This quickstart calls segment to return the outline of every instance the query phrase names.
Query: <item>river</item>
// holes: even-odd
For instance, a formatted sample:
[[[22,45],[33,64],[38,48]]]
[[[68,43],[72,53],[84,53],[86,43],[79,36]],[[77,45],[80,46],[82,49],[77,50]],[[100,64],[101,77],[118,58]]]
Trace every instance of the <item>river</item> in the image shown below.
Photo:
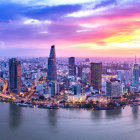
[[[101,111],[97,111],[81,109],[66,109],[52,110],[33,108],[27,108],[19,107],[13,104],[7,103],[0,103],[0,140],[140,140],[140,107],[136,107],[132,108],[128,106],[123,109],[112,110],[104,111],[106,110]]]

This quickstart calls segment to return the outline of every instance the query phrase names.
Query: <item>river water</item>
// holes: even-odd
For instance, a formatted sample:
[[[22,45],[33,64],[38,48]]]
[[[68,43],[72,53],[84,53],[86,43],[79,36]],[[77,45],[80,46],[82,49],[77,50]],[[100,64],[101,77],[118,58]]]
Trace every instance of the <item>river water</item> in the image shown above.
[[[104,111],[106,110],[101,111],[97,111],[81,109],[66,109],[52,110],[33,108],[25,108],[19,107],[13,104],[5,103],[0,103],[0,140],[140,140],[140,107],[136,107],[132,108],[128,106],[123,109],[112,110]]]

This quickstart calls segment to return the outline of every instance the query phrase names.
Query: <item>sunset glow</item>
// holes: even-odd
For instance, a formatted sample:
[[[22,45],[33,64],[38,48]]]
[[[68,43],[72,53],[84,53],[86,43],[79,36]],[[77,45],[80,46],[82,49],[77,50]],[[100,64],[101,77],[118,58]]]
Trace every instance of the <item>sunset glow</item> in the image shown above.
[[[52,44],[55,44],[57,52],[57,56],[72,56],[106,57],[132,57],[136,54],[139,58],[140,56],[140,2],[137,0],[74,0],[69,1],[65,0],[40,0],[38,3],[38,0],[34,0],[34,4],[31,0],[23,0],[25,1],[17,0],[2,0],[0,3],[0,8],[2,11],[0,14],[0,56],[48,56],[49,52],[49,49]]]

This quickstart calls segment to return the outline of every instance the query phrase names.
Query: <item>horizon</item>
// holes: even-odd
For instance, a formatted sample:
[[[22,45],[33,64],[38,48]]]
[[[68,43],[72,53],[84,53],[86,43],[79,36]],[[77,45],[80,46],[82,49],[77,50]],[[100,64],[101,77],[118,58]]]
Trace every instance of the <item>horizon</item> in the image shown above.
[[[68,57],[72,54],[76,57],[122,57],[132,57],[135,55],[140,58],[140,31],[139,27],[140,23],[140,3],[135,0],[121,0],[123,1],[115,0],[82,0],[71,1],[61,0],[61,2],[56,0],[49,1],[41,0],[39,2],[36,0],[32,4],[32,0],[21,1],[19,0],[9,0],[8,2],[5,0],[1,0],[0,5],[2,11],[0,15],[0,56],[4,57],[11,56],[20,56],[29,57],[27,56],[35,57],[48,56],[51,44],[55,44],[56,48],[56,55],[59,57]]]
[[[94,59],[92,58],[101,59],[99,58],[108,59],[113,59],[111,58],[118,59],[133,59],[135,62],[135,56],[133,57],[120,57],[122,56],[118,57],[117,56],[115,57],[111,56],[113,57],[102,56],[104,57],[100,56],[95,56],[91,57],[93,56],[89,57],[83,56],[79,57],[81,56],[77,57],[72,55],[70,56],[57,56],[56,54],[56,59],[63,58],[67,58],[74,57],[78,59],[81,58],[86,59],[84,58]],[[9,59],[10,58],[21,58],[19,59],[26,58],[49,58],[49,54],[48,56],[1,56],[0,59],[5,58]],[[140,57],[137,57],[137,60],[140,59]]]

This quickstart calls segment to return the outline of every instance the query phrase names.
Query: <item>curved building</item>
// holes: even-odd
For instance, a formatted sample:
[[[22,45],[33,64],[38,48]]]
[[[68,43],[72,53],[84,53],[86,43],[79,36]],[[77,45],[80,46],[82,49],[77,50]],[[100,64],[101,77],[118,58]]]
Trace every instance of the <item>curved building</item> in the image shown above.
[[[56,64],[56,57],[55,50],[55,46],[53,46],[55,45],[51,46],[50,57],[49,55],[48,62],[48,71],[47,78],[49,81],[53,81],[57,80],[57,74],[56,69],[57,71]]]

